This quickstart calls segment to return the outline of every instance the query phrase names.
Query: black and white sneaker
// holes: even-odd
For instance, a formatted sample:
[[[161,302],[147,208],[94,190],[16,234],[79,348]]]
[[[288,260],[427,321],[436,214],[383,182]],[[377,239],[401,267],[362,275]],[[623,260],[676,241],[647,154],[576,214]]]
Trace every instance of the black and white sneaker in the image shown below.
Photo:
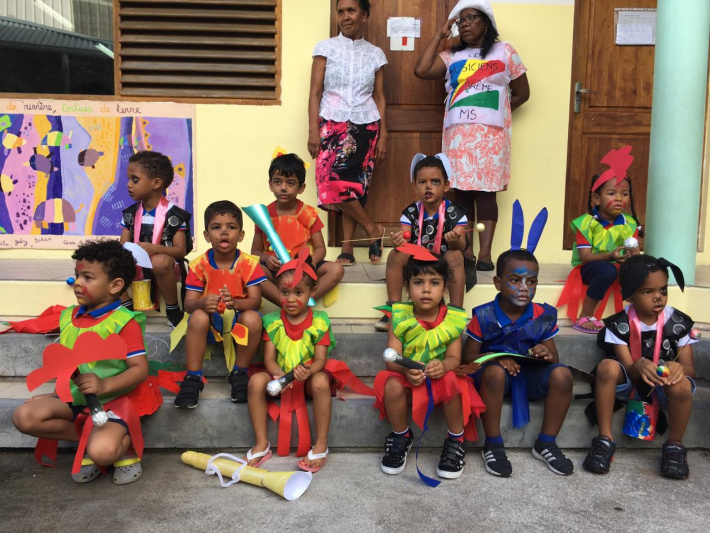
[[[249,379],[247,370],[233,370],[228,377],[228,381],[231,386],[231,401],[238,403],[246,403],[248,399],[248,381]]]
[[[465,464],[465,449],[463,443],[449,437],[445,441],[436,473],[439,477],[447,479],[456,479],[462,475]]]
[[[174,401],[175,406],[179,408],[194,408],[198,403],[200,393],[203,389],[204,385],[200,376],[188,374],[180,384],[180,390]]]
[[[490,474],[501,477],[510,477],[512,473],[512,466],[508,458],[503,444],[485,444],[482,453],[486,471]]]
[[[593,473],[604,474],[608,473],[613,457],[615,450],[615,443],[611,441],[608,437],[598,436],[591,441],[591,448],[583,463],[583,468]]]
[[[689,475],[689,468],[687,462],[687,451],[684,445],[677,441],[667,441],[663,444],[660,473],[666,477],[676,479],[686,479]]]
[[[400,473],[405,469],[407,455],[413,444],[413,436],[410,430],[406,435],[402,435],[392,432],[387,436],[385,446],[385,454],[381,461],[381,469],[385,474],[395,475]]]
[[[567,457],[563,453],[557,445],[553,442],[544,442],[537,440],[534,445],[532,452],[533,457],[547,464],[549,470],[559,475],[568,475],[572,474],[574,469],[572,461]]]
[[[379,321],[375,323],[373,327],[374,327],[375,330],[383,332],[387,332],[389,328],[389,320],[390,320],[388,316],[383,316]]]

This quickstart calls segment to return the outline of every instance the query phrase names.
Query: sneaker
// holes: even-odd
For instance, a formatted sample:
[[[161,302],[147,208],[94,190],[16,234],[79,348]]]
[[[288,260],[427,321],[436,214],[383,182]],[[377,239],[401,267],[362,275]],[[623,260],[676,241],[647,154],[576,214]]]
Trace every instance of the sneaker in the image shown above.
[[[203,389],[204,385],[200,376],[192,375],[186,375],[184,380],[180,384],[180,390],[175,399],[174,403],[177,408],[195,408],[198,402],[200,393]]]
[[[178,309],[166,309],[166,314],[168,321],[168,325],[174,328],[183,320],[184,313],[181,309],[177,308]]]
[[[388,316],[383,316],[379,321],[374,324],[374,328],[375,330],[383,332],[387,332],[389,328],[389,322],[390,320]]]
[[[394,475],[401,473],[405,469],[407,455],[413,444],[413,436],[411,430],[405,435],[400,435],[392,432],[386,437],[385,454],[382,459],[381,464],[381,469],[384,473]]]
[[[574,469],[572,461],[567,457],[562,452],[555,442],[544,442],[537,440],[534,445],[532,452],[533,457],[546,463],[549,469],[553,472],[559,475],[568,475],[572,474]]]
[[[228,380],[231,385],[231,401],[239,403],[246,403],[248,399],[248,382],[249,378],[246,370],[234,370],[229,374]]]
[[[449,479],[456,479],[462,475],[465,464],[465,449],[463,443],[457,440],[448,437],[445,441],[436,473],[439,477]]]
[[[677,441],[666,441],[662,447],[662,453],[660,473],[664,476],[675,479],[686,479],[689,475],[689,470],[687,462],[687,451],[684,445]]]
[[[501,477],[510,477],[512,473],[512,466],[508,458],[503,444],[485,444],[482,453],[486,471],[490,474]]]
[[[608,437],[599,436],[592,439],[591,448],[583,463],[583,468],[590,472],[601,474],[606,474],[609,470],[615,450],[615,443],[611,441]]]

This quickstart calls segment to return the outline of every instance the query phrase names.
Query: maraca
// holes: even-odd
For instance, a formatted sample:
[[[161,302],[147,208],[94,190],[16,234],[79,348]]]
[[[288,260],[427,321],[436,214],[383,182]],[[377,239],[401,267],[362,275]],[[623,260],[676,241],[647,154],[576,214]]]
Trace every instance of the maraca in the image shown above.
[[[409,231],[404,231],[402,235],[405,240],[405,241],[409,242],[409,241],[411,237],[411,232]]]
[[[659,377],[667,377],[670,375],[670,371],[668,367],[663,365],[661,365],[657,367],[656,372]]]

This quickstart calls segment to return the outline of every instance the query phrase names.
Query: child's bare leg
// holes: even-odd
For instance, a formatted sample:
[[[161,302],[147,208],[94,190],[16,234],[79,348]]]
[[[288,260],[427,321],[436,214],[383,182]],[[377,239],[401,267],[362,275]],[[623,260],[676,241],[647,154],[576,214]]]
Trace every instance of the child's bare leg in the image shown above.
[[[458,250],[449,250],[443,255],[451,273],[450,279],[448,285],[450,304],[457,307],[463,307],[463,303],[465,291],[465,280],[464,261],[462,252]]]
[[[447,424],[447,428],[450,433],[457,434],[462,433],[464,429],[463,420],[462,397],[459,395],[444,403],[443,408],[444,416]]]
[[[255,437],[255,443],[252,449],[252,454],[258,453],[266,450],[268,445],[267,426],[268,409],[267,405],[266,390],[267,385],[272,378],[267,372],[258,372],[249,379],[248,390],[248,405],[251,422]],[[261,458],[254,458],[250,462],[251,466]]]
[[[186,337],[185,345],[186,357],[186,370],[196,372],[201,371],[203,363],[206,346],[207,335],[210,327],[210,318],[208,314],[201,309],[196,309],[190,316]]]
[[[108,423],[101,427],[96,427],[92,430],[87,443],[86,451],[86,455],[95,462],[98,466],[107,466],[111,465],[125,455],[130,445],[130,438],[125,427],[116,423]]]
[[[500,421],[505,387],[506,373],[504,368],[496,364],[493,364],[486,367],[483,371],[479,389],[479,393],[486,406],[486,410],[481,416],[483,426],[486,437],[493,438],[500,436]]]
[[[398,379],[394,378],[390,378],[385,385],[384,396],[385,412],[394,432],[400,433],[404,432],[408,427],[408,389],[402,385]]]
[[[261,317],[256,311],[250,310],[239,312],[238,323],[248,328],[248,339],[247,346],[237,345],[236,356],[236,365],[242,368],[248,368],[259,346],[261,338],[262,322]]]
[[[42,397],[28,400],[15,410],[13,414],[13,425],[22,433],[41,438],[78,442],[78,437],[73,419],[73,414],[71,409],[66,403],[55,397]]]
[[[403,279],[403,270],[406,263],[410,256],[395,249],[388,254],[386,266],[386,276],[387,296],[389,301],[401,301],[402,297]]]
[[[614,440],[611,427],[616,393],[616,387],[625,380],[625,376],[620,366],[615,360],[610,359],[606,359],[601,361],[597,368],[597,372],[595,386],[595,397],[597,420],[599,431],[599,435]]]
[[[333,288],[337,286],[344,276],[344,268],[340,263],[326,262],[316,272],[318,279],[317,285],[313,298],[318,300],[330,292]]]
[[[153,267],[153,276],[155,277],[159,290],[162,295],[166,305],[174,305],[178,303],[177,294],[177,282],[175,276],[175,259],[167,254],[157,254],[150,257]]]
[[[573,380],[571,372],[567,367],[557,367],[550,373],[548,393],[545,401],[543,422],[542,424],[541,433],[551,436],[556,436],[561,428],[563,423],[572,399]]]
[[[308,396],[312,397],[313,401],[313,407],[316,430],[316,440],[313,446],[313,454],[325,453],[328,447],[328,436],[331,419],[332,403],[329,376],[324,372],[319,372],[309,377],[305,385],[305,391]],[[316,467],[321,466],[325,459],[321,459],[309,460],[307,455],[303,460],[309,467]]]
[[[692,388],[689,379],[683,379],[674,385],[663,387],[669,401],[669,440],[675,440],[681,442],[687,427],[691,413],[692,403]]]

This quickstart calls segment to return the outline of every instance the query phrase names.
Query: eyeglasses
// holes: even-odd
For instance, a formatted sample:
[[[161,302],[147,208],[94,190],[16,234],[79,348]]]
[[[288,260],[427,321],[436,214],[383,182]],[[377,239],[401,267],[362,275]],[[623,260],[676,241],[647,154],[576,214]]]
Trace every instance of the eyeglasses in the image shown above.
[[[482,15],[470,14],[465,17],[458,18],[455,22],[458,27],[462,27],[465,23],[466,24],[472,25],[473,23],[483,19]]]

